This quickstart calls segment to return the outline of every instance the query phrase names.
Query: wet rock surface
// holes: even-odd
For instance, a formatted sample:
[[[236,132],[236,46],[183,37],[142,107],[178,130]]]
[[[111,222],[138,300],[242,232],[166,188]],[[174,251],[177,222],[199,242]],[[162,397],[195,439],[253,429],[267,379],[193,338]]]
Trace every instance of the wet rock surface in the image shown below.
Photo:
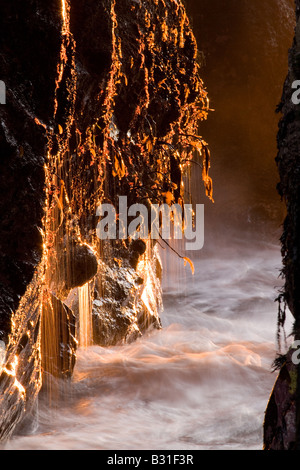
[[[52,0],[46,4],[38,0],[30,0],[25,4],[19,1],[5,5],[1,19],[1,78],[7,84],[7,105],[1,106],[0,127],[0,212],[1,222],[0,247],[0,336],[7,344],[7,355],[0,379],[1,394],[0,417],[1,438],[8,438],[33,405],[47,374],[55,376],[70,376],[74,367],[78,321],[73,310],[63,303],[75,288],[90,280],[95,287],[92,294],[95,341],[106,346],[132,340],[147,331],[149,327],[160,328],[159,311],[161,304],[160,282],[161,268],[153,247],[147,239],[133,244],[128,239],[121,244],[111,242],[109,248],[96,237],[96,209],[100,202],[111,202],[116,208],[119,195],[127,195],[129,204],[140,202],[147,204],[169,201],[183,202],[182,187],[182,172],[197,149],[203,166],[203,181],[207,195],[212,198],[208,151],[197,135],[198,121],[206,118],[208,110],[207,96],[198,72],[197,47],[183,4],[175,0],[138,2],[109,0],[81,2]]]
[[[294,351],[290,351],[284,364],[281,369],[273,389],[265,416],[264,429],[264,446],[265,450],[296,450],[296,408],[297,386],[298,375],[297,366],[292,363],[292,356]]]
[[[32,279],[36,268],[42,257],[42,238],[41,233],[44,202],[45,198],[44,189],[44,166],[46,154],[47,138],[45,130],[38,120],[48,126],[52,125],[53,107],[53,97],[57,72],[56,67],[59,58],[61,21],[59,1],[52,0],[46,4],[39,1],[29,1],[25,4],[17,0],[16,2],[3,4],[0,22],[1,33],[0,38],[0,61],[1,79],[6,83],[6,104],[0,106],[0,218],[1,222],[0,241],[0,339],[7,342],[11,327],[10,322],[11,315],[18,307],[21,297],[25,294],[26,288]],[[46,46],[51,50],[51,54],[45,54]]]
[[[282,114],[282,118],[279,125],[277,162],[280,175],[280,182],[278,186],[278,190],[287,206],[287,215],[284,225],[284,231],[282,237],[282,251],[284,264],[283,273],[286,281],[285,288],[284,297],[296,321],[296,329],[298,329],[298,324],[300,316],[300,234],[300,168],[299,157],[300,135],[300,115],[299,106],[295,105],[292,100],[292,96],[295,90],[292,86],[295,80],[299,80],[300,68],[299,60],[300,46],[300,27],[299,23],[300,5],[297,1],[297,17],[298,21],[295,32],[294,42],[289,54],[289,74],[285,83],[282,99],[279,110]]]
[[[297,24],[294,41],[289,53],[289,72],[284,85],[282,99],[278,109],[282,114],[279,125],[277,162],[280,178],[278,190],[286,206],[287,214],[283,227],[284,231],[281,239],[282,245],[283,268],[282,272],[285,282],[285,286],[279,298],[280,304],[278,323],[279,331],[284,325],[286,308],[288,307],[292,313],[295,320],[293,333],[295,340],[299,340],[300,302],[300,164],[299,160],[300,132],[300,113],[299,106],[295,105],[292,100],[293,89],[292,83],[300,78],[299,56],[300,52],[300,2],[296,0],[296,7]],[[266,412],[265,429],[265,449],[270,450],[286,450],[291,449],[300,450],[300,396],[299,365],[291,363],[291,352],[289,352],[286,363],[282,367]]]
[[[0,368],[0,440],[9,438],[17,425],[20,425],[25,415],[31,413],[42,384],[42,378],[40,348],[40,329],[41,325],[40,310],[40,299],[42,288],[38,281],[41,275],[41,271],[37,271],[34,276],[33,280],[28,287],[25,294],[22,298],[19,307],[13,314],[11,319],[14,327],[10,335],[4,363],[2,368]]]
[[[140,252],[140,258],[136,266],[132,268],[132,256],[131,251],[118,259],[113,256],[113,249],[111,253],[112,262],[106,257],[106,263],[101,261],[99,274],[95,286],[92,315],[94,338],[94,343],[105,347],[134,341],[152,328],[161,329],[160,315],[162,310],[161,269],[161,261],[157,249],[153,249],[148,255]],[[143,244],[134,243],[134,254],[138,244],[142,252],[144,249]],[[120,251],[114,254],[120,255]]]
[[[85,245],[80,245],[70,245],[66,251],[64,249],[59,263],[62,267],[61,268],[62,275],[65,274],[65,278],[59,280],[58,283],[64,291],[69,291],[74,288],[82,286],[93,279],[97,273],[98,269],[98,263],[97,258],[91,248]],[[70,264],[70,269],[68,269],[68,264]]]
[[[76,361],[76,354],[78,343],[76,339],[76,317],[71,309],[52,294],[49,298],[43,305],[42,328],[42,335],[46,335],[52,330],[52,336],[47,338],[49,345],[44,351],[42,344],[41,358],[42,356],[42,369],[44,376],[44,382],[49,374],[55,377],[64,378],[68,378],[72,376]],[[44,321],[50,321],[50,325],[46,325]],[[44,310],[51,310],[51,315]]]

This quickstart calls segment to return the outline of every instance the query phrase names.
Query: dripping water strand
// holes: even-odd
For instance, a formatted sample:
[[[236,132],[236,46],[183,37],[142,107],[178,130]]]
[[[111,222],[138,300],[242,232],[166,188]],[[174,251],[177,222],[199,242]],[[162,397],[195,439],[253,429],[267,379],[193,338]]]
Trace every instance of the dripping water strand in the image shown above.
[[[87,283],[83,286],[78,288],[79,312],[79,332],[80,330],[79,339],[79,346],[85,349],[92,345],[92,309],[90,287],[90,283]]]

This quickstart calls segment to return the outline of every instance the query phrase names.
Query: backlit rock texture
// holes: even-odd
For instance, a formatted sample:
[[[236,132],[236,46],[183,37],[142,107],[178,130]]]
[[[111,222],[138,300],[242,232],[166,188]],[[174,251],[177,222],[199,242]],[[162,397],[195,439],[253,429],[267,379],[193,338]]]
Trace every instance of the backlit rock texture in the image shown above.
[[[182,176],[197,151],[205,192],[212,199],[212,183],[209,173],[209,151],[206,143],[197,134],[199,121],[206,119],[209,108],[207,94],[200,79],[196,44],[183,3],[179,0],[109,0],[65,1],[17,0],[3,5],[1,15],[0,79],[7,84],[7,104],[0,107],[0,248],[0,338],[7,344],[7,353],[0,377],[0,438],[7,439],[32,406],[46,375],[70,377],[74,368],[80,327],[75,304],[73,311],[69,299],[76,296],[76,289],[89,282],[93,308],[94,342],[107,346],[133,340],[152,327],[160,328],[161,291],[160,282],[162,270],[155,243],[147,238],[138,244],[129,239],[101,242],[96,236],[97,218],[96,211],[100,203],[109,202],[117,208],[119,196],[127,196],[129,205],[139,202],[149,207],[151,203],[186,202]]]
[[[295,91],[292,87],[293,82],[300,79],[300,2],[296,0],[296,7],[297,23],[294,41],[289,54],[289,72],[284,87],[282,99],[279,109],[282,113],[282,118],[279,125],[277,162],[280,176],[280,182],[278,189],[286,205],[287,211],[282,239],[283,273],[285,281],[285,287],[280,299],[282,307],[279,313],[279,327],[283,327],[285,305],[289,307],[295,319],[294,334],[296,341],[300,338],[300,194],[300,106],[292,103],[292,96]],[[265,448],[281,450],[300,450],[300,441],[299,437],[300,429],[299,413],[300,409],[299,366],[291,361],[291,352],[282,368],[274,389],[266,414],[265,427]]]

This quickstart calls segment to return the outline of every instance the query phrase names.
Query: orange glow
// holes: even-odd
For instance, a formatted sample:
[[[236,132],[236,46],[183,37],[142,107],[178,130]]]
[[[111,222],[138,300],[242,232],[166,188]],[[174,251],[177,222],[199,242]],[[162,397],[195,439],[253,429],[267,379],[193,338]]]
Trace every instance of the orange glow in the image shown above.
[[[57,346],[49,338],[54,336],[56,317],[49,299],[49,292],[54,292],[58,299],[63,301],[68,293],[64,283],[68,283],[72,277],[71,242],[86,244],[85,237],[81,232],[80,219],[88,214],[94,214],[104,195],[112,199],[111,188],[106,188],[111,179],[127,193],[141,187],[135,198],[165,199],[167,203],[175,202],[175,192],[181,193],[182,202],[185,196],[183,179],[171,180],[171,160],[175,162],[178,171],[183,175],[188,170],[195,151],[203,158],[203,179],[207,195],[212,199],[212,182],[209,176],[209,153],[204,151],[208,145],[197,135],[199,121],[205,119],[210,108],[207,93],[200,78],[193,48],[188,63],[190,69],[187,75],[185,54],[177,48],[184,48],[187,36],[194,47],[195,43],[184,8],[179,1],[174,2],[175,16],[168,12],[164,0],[155,0],[162,10],[162,20],[157,28],[153,26],[157,19],[152,8],[147,9],[147,1],[140,6],[144,9],[143,24],[138,26],[136,49],[127,58],[122,25],[118,20],[118,5],[116,0],[111,0],[109,13],[111,24],[111,65],[98,97],[101,107],[101,120],[98,116],[85,131],[75,129],[77,147],[71,151],[81,157],[79,167],[73,170],[70,160],[70,143],[76,98],[75,44],[69,29],[69,0],[61,0],[61,14],[63,18],[60,58],[57,67],[54,118],[57,117],[58,101],[57,97],[60,87],[65,87],[64,78],[66,65],[74,70],[69,87],[70,112],[64,122],[57,122],[57,129],[48,130],[48,158],[45,166],[46,198],[43,234],[44,259],[44,303],[49,307],[43,309],[43,349],[50,357],[53,352],[57,354]],[[156,316],[160,301],[157,297],[159,290],[151,261],[153,247],[148,243],[147,251],[137,269],[144,281],[144,285],[140,298],[149,315]],[[78,338],[80,346],[87,347],[91,341],[91,287],[86,285],[79,288],[80,318]],[[120,133],[115,114],[119,97],[124,91],[135,87],[138,74],[140,89],[128,125],[128,133]],[[169,99],[164,96],[172,97],[178,112],[167,128],[163,137],[159,139],[149,109],[157,97],[168,106]],[[101,259],[102,248],[95,237],[88,243],[97,258]],[[83,183],[82,176],[86,170],[86,161],[91,167],[91,182]],[[162,38],[170,55],[166,60],[161,53],[161,42]],[[194,266],[187,257],[184,261],[194,273]],[[60,263],[62,253],[66,253],[66,263]],[[146,60],[150,55],[154,61]]]
[[[78,288],[79,310],[79,327],[80,331],[79,346],[83,348],[86,348],[92,344],[92,309],[90,287],[88,283],[83,286]]]
[[[69,27],[68,20],[67,4],[67,0],[62,0],[62,11],[63,25],[63,32],[65,32],[67,31]]]

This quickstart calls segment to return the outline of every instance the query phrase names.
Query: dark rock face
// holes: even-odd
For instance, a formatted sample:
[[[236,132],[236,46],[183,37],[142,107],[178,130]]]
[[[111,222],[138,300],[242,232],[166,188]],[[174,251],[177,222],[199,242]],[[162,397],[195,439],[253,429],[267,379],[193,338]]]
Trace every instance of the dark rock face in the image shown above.
[[[57,73],[56,68],[60,52],[60,31],[61,27],[60,2],[55,0],[45,3],[37,1],[7,3],[2,5],[0,45],[0,60],[1,80],[5,81],[7,94],[5,105],[0,106],[0,219],[1,223],[0,240],[0,338],[8,344],[4,366],[0,371],[0,440],[9,437],[26,412],[30,411],[41,385],[40,338],[40,298],[42,294],[43,270],[39,268],[43,252],[43,242],[41,232],[45,198],[44,187],[45,181],[44,166],[47,149],[47,138],[45,126],[52,126],[54,103],[53,98]],[[51,46],[51,54],[45,54],[46,44]]]
[[[300,135],[300,108],[292,102],[292,95],[295,90],[291,87],[294,81],[299,80],[300,68],[299,58],[300,50],[300,40],[299,11],[300,7],[297,2],[297,17],[298,21],[295,33],[294,43],[289,55],[289,74],[285,83],[282,100],[279,110],[282,112],[283,116],[280,122],[278,137],[278,146],[279,150],[277,158],[277,162],[280,175],[280,182],[278,189],[287,206],[287,216],[284,226],[284,232],[282,238],[282,247],[284,266],[283,273],[286,281],[284,297],[296,321],[296,330],[298,335],[300,312],[300,203],[300,166],[299,157]]]
[[[38,1],[29,1],[25,4],[18,0],[13,3],[3,4],[0,22],[0,61],[1,79],[5,82],[7,91],[6,104],[0,106],[0,219],[1,223],[0,242],[0,338],[7,342],[10,329],[10,316],[16,310],[42,256],[42,240],[41,233],[44,202],[44,168],[47,140],[45,129],[38,122],[51,126],[54,103],[53,99],[57,71],[56,67],[60,52],[60,30],[61,26],[60,1],[52,0],[44,4]],[[46,47],[51,44],[51,54],[45,54]]]
[[[264,431],[264,446],[265,450],[296,450],[296,408],[297,386],[297,366],[292,363],[292,352],[290,352],[284,364],[281,369],[272,392],[265,416]]]
[[[63,290],[69,291],[76,287],[81,287],[93,279],[97,273],[98,269],[98,263],[95,255],[89,246],[75,244],[68,247],[68,253],[65,249],[59,262],[64,267],[61,269],[62,273],[68,273],[67,264],[71,264],[70,274],[63,279],[63,278],[59,280]]]
[[[294,41],[289,54],[289,72],[284,87],[281,103],[279,109],[282,113],[282,118],[279,125],[278,140],[278,152],[277,161],[280,177],[279,192],[286,205],[287,211],[282,238],[283,274],[285,281],[284,291],[280,297],[281,304],[288,306],[295,319],[294,333],[296,341],[300,339],[300,318],[300,163],[299,159],[300,143],[300,110],[299,105],[295,105],[292,100],[292,96],[295,91],[292,87],[293,82],[300,79],[299,55],[300,51],[300,2],[296,0],[297,23]],[[299,413],[300,407],[299,366],[291,362],[291,350],[282,368],[274,388],[266,414],[265,427],[265,449],[285,450],[289,449],[300,450],[300,428]],[[283,326],[285,317],[285,306],[281,309],[278,321],[279,327]]]
[[[9,437],[31,407],[47,376],[71,376],[74,366],[80,323],[76,311],[69,308],[66,302],[77,287],[89,282],[93,307],[94,341],[105,346],[135,339],[151,327],[160,328],[161,294],[160,290],[161,268],[155,245],[148,239],[133,242],[129,239],[103,242],[96,237],[97,218],[96,209],[101,202],[109,202],[117,208],[119,196],[127,196],[129,205],[139,202],[147,205],[169,201],[184,203],[183,174],[196,148],[201,158],[204,187],[208,196],[212,197],[208,147],[196,134],[199,120],[206,118],[209,106],[197,63],[197,47],[183,4],[177,0],[122,1],[118,0],[56,1],[45,2],[29,0],[26,4],[19,1],[4,6],[1,18],[0,78],[7,84],[7,104],[1,107],[0,132],[0,212],[1,222],[0,245],[0,336],[7,344],[7,354],[0,378],[0,438]]]

